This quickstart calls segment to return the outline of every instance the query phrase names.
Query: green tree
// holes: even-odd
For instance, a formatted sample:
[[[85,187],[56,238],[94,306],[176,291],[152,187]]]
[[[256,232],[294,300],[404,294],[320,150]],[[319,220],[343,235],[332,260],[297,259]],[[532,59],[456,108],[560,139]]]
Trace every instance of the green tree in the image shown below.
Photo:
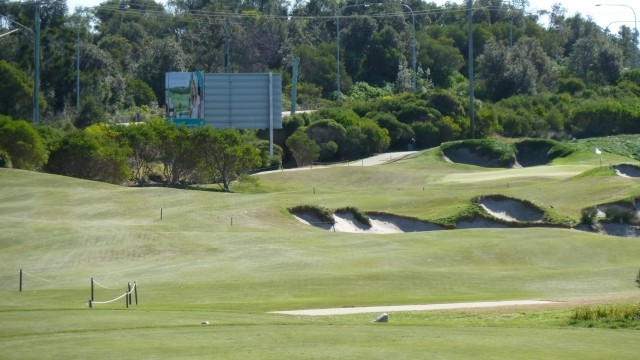
[[[28,123],[22,120],[16,121],[9,117],[0,115],[0,150],[4,150],[10,157],[12,163],[14,168],[31,170],[39,167],[45,163],[47,157],[43,141],[38,132]]]
[[[152,88],[148,84],[143,81],[136,78],[130,77],[126,79],[126,83],[125,104],[128,106],[139,106],[148,105],[152,104],[157,106],[158,103],[157,98]]]
[[[0,60],[0,113],[16,119],[20,119],[24,120],[31,119],[33,114],[33,81],[20,69],[4,60]],[[40,106],[41,110],[46,103],[43,102]]]
[[[224,192],[228,192],[230,183],[238,179],[241,175],[246,174],[255,169],[261,164],[260,150],[251,145],[244,144],[242,137],[237,130],[231,129],[214,129],[209,127],[195,129],[193,136],[194,149],[198,152],[200,160],[197,166],[198,171],[207,179],[217,182]]]
[[[165,183],[172,186],[176,186],[180,184],[187,184],[193,181],[198,164],[201,162],[201,154],[196,147],[191,135],[193,132],[188,129],[184,126],[176,127],[174,123],[168,122],[159,119],[149,124],[158,139],[159,146],[158,151],[159,160],[163,166],[163,175]]]
[[[460,52],[454,45],[453,39],[445,37],[435,39],[428,36],[427,33],[419,32],[416,36],[416,40],[419,44],[419,50],[417,56],[419,62],[430,70],[431,76],[433,83],[436,87],[449,87],[451,76],[456,72],[461,70],[465,66],[465,61]]]
[[[386,113],[378,113],[374,114],[369,114],[366,116],[374,121],[382,128],[387,129],[390,140],[389,148],[396,150],[402,150],[406,149],[406,146],[413,143],[415,139],[415,133],[409,124],[402,123],[395,118],[392,114]]]
[[[309,138],[303,130],[299,129],[286,140],[286,145],[292,153],[298,166],[304,166],[312,164],[312,162],[318,159],[320,151],[320,146],[316,142]]]
[[[588,84],[602,85],[615,83],[618,79],[622,71],[622,51],[601,34],[597,33],[591,36],[579,38],[576,42],[568,59],[568,68],[573,74],[581,79]]]
[[[138,184],[143,184],[147,181],[149,176],[152,172],[153,164],[159,161],[160,155],[160,145],[158,137],[151,126],[144,124],[134,124],[120,129],[123,142],[131,149],[131,155],[129,163],[131,170],[131,179]]]
[[[370,156],[376,153],[384,152],[388,149],[390,142],[390,138],[386,129],[381,128],[376,122],[364,120],[359,124],[348,128],[341,155],[344,158],[348,158],[352,159]]]

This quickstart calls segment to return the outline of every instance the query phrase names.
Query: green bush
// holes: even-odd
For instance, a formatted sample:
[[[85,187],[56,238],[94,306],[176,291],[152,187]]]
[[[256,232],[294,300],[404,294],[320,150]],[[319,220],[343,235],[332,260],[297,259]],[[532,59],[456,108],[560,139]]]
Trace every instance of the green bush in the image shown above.
[[[605,212],[607,220],[614,223],[627,224],[634,222],[635,216],[635,211],[626,209],[622,209],[613,207],[608,207]]]
[[[355,207],[345,207],[336,210],[335,213],[351,213],[353,214],[355,219],[360,222],[370,227],[372,226],[371,222],[368,216],[363,212],[359,209]]]
[[[572,324],[577,325],[584,325],[590,327],[619,328],[636,328],[640,327],[640,303],[636,304],[623,304],[607,305],[592,307],[588,307],[576,309],[571,317]]]
[[[314,215],[319,218],[323,222],[331,224],[335,224],[335,220],[333,216],[333,212],[326,208],[320,206],[314,205],[302,205],[286,209],[291,213],[294,214],[306,213]]]
[[[597,222],[597,209],[594,207],[588,207],[590,208],[586,208],[581,211],[581,224],[591,227],[595,226]]]
[[[0,149],[3,149],[10,157],[13,167],[20,169],[32,170],[38,168],[46,162],[47,156],[42,138],[36,129],[30,124],[25,121],[19,120],[14,120],[9,117],[0,115]]]
[[[9,154],[5,151],[1,149],[0,150],[0,168],[11,168],[12,166],[11,160]]]

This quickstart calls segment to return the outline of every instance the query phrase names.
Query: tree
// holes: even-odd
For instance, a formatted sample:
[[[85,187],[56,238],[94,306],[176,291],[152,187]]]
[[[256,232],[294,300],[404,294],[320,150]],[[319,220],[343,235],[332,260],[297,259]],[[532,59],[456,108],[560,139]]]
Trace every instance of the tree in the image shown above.
[[[286,140],[286,144],[292,153],[298,166],[305,166],[310,164],[314,161],[318,159],[320,151],[320,146],[314,141],[308,137],[302,129],[299,129]]]
[[[403,56],[400,50],[401,46],[400,36],[393,28],[386,26],[383,30],[374,34],[371,47],[367,53],[363,66],[363,73],[367,75],[361,79],[376,86],[380,86],[387,82],[393,82],[395,81],[400,62]]]
[[[583,37],[577,40],[568,59],[568,68],[575,76],[581,79],[586,83],[599,85],[612,84],[616,82],[622,71],[622,51],[608,40],[602,34],[595,34],[588,37]]]
[[[158,137],[151,126],[144,124],[132,124],[132,125],[121,128],[121,133],[122,141],[132,150],[129,162],[131,170],[131,177],[133,181],[139,184],[145,183],[152,171],[153,164],[158,161],[160,156],[159,151],[160,145]]]
[[[527,37],[523,37],[515,43],[512,49],[500,44],[493,40],[488,41],[482,54],[478,59],[478,78],[482,83],[488,97],[493,100],[497,100],[517,94],[534,94],[553,87],[553,82],[557,76],[556,64],[547,56],[538,41]]]
[[[387,129],[390,139],[390,143],[389,145],[391,149],[400,150],[404,150],[408,144],[412,144],[415,138],[415,134],[412,128],[407,124],[402,123],[395,118],[392,114],[386,113],[378,113],[376,114],[366,115],[377,123],[382,128]]]
[[[463,68],[466,63],[459,50],[454,46],[453,39],[445,37],[434,39],[430,37],[424,32],[416,33],[416,41],[420,44],[417,56],[419,62],[430,70],[431,77],[434,85],[438,87],[449,87],[450,81],[452,75]]]
[[[197,166],[199,172],[204,175],[205,179],[212,180],[220,184],[223,191],[228,192],[230,183],[238,179],[241,175],[246,174],[253,170],[261,164],[260,151],[253,146],[244,144],[242,137],[237,130],[231,129],[214,129],[210,127],[205,127],[196,129],[193,134],[194,149],[199,153],[200,160]]]
[[[12,163],[14,168],[31,170],[39,167],[45,163],[47,158],[43,140],[35,129],[31,125],[26,122],[21,120],[15,121],[9,117],[0,115],[0,150],[4,150],[10,157]]]
[[[344,126],[331,119],[325,119],[312,122],[305,130],[305,132],[309,138],[316,142],[321,147],[320,160],[327,161],[333,160],[338,151],[339,146],[343,144],[346,138],[347,132]]]
[[[342,157],[352,159],[365,157],[385,151],[389,147],[390,141],[387,129],[381,128],[376,122],[364,120],[360,124],[347,128],[347,133],[343,148],[341,152]]]
[[[9,117],[22,120],[31,119],[33,114],[33,82],[22,70],[4,60],[0,60],[0,114],[8,115]]]
[[[174,123],[168,122],[159,119],[149,123],[158,139],[159,146],[158,151],[159,160],[163,166],[163,175],[165,183],[172,186],[176,186],[180,183],[185,184],[192,181],[197,167],[201,160],[201,157],[191,138],[191,132],[184,126],[176,127]]]

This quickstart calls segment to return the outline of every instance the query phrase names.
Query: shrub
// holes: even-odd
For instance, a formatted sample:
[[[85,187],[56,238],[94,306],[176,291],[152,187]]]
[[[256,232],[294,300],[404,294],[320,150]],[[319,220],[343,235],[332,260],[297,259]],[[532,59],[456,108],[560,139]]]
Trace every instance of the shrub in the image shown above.
[[[14,120],[9,117],[0,115],[0,148],[4,150],[10,156],[13,167],[20,169],[32,170],[38,168],[46,162],[47,156],[44,145],[44,142],[36,129],[30,124],[25,121],[19,120]]]
[[[359,209],[355,207],[345,207],[343,208],[338,209],[334,212],[339,213],[351,213],[353,214],[355,219],[371,228],[372,225],[371,222],[368,216],[363,212]]]
[[[12,166],[11,160],[9,154],[5,151],[1,149],[0,150],[0,168],[11,168]]]
[[[613,207],[608,207],[605,212],[607,220],[615,223],[626,224],[632,223],[635,217],[635,211]]]
[[[614,328],[622,327],[631,328],[637,328],[640,320],[640,303],[636,304],[619,304],[580,308],[575,310],[571,318],[572,324],[578,324],[586,322],[586,325],[590,327],[596,326]]]
[[[591,227],[595,226],[597,222],[597,209],[594,207],[588,207],[590,208],[586,208],[581,211],[581,224]]]
[[[312,205],[302,205],[291,208],[286,209],[292,214],[303,213],[308,213],[317,216],[321,221],[326,223],[335,224],[335,220],[333,216],[333,212],[326,208],[320,206]]]

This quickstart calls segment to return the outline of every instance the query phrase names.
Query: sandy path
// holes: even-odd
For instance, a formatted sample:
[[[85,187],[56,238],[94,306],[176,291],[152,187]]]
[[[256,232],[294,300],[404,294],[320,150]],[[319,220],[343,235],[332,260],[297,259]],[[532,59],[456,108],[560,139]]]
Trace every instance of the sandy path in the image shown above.
[[[385,306],[359,307],[347,308],[312,309],[308,310],[282,311],[275,311],[270,313],[294,315],[321,316],[334,315],[344,315],[349,314],[393,312],[402,311],[426,311],[443,310],[466,309],[489,308],[494,307],[517,306],[542,305],[553,304],[559,303],[554,301],[538,300],[515,300],[513,301],[476,302],[417,305]]]

